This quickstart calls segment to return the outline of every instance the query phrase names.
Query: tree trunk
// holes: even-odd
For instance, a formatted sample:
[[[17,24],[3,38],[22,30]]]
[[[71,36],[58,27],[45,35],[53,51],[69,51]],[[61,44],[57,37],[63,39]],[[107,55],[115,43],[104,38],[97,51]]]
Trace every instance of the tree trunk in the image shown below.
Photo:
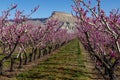
[[[12,58],[11,59],[10,71],[11,73],[14,69],[14,66],[13,66],[15,62],[16,57],[15,59],[14,57]]]
[[[18,68],[22,68],[22,55],[21,57],[22,52],[21,54],[20,52],[19,59],[20,60]]]
[[[25,58],[24,65],[28,64],[27,63],[27,58],[28,60],[26,52],[24,52]]]
[[[36,60],[37,48],[34,50],[34,56],[33,60],[35,61]]]
[[[45,47],[43,51],[43,56],[47,54],[47,51]]]
[[[0,64],[0,75],[4,74],[3,73],[3,61],[1,59]]]
[[[108,72],[110,80],[117,80],[117,77],[114,76],[114,70],[113,69],[109,69]]]
[[[29,56],[29,62],[32,62],[32,55],[34,54],[30,53]]]
[[[41,49],[41,53],[40,56],[43,57],[44,55],[44,49]]]
[[[39,49],[38,60],[41,56],[41,49]]]
[[[32,48],[32,51],[29,55],[29,62],[32,62],[32,60],[34,52],[34,48]]]

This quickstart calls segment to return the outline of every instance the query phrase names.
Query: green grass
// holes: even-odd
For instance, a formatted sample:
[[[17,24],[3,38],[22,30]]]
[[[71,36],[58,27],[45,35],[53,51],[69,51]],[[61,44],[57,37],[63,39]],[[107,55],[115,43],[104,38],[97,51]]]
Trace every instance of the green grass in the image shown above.
[[[87,77],[85,73],[84,73],[86,69],[85,68],[83,56],[81,53],[79,42],[78,40],[74,40],[70,42],[60,49],[57,53],[57,54],[52,55],[50,58],[44,61],[40,64],[30,70],[26,72],[24,72],[20,74],[16,77],[19,80],[87,80]]]

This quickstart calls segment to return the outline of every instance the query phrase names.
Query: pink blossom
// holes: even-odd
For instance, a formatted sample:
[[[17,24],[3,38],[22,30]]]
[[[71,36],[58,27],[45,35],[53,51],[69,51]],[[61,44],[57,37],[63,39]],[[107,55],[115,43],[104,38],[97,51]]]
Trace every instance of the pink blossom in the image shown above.
[[[17,6],[17,4],[11,4],[12,9],[16,8]]]
[[[115,52],[116,51],[110,50],[110,56],[114,58],[118,57],[117,56]]]

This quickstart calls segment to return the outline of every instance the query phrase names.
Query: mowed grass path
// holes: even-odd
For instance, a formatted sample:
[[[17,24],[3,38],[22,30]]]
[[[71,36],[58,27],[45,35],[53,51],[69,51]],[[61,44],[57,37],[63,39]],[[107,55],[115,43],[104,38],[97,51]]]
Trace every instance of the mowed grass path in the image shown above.
[[[84,63],[85,60],[82,58],[84,58],[82,54],[81,55],[80,45],[79,47],[79,42],[78,40],[74,40],[70,42],[63,47],[57,52],[48,59],[44,61],[35,67],[30,70],[26,72],[24,72],[20,74],[16,77],[17,79],[18,80],[87,80],[86,74],[84,72],[86,71]]]

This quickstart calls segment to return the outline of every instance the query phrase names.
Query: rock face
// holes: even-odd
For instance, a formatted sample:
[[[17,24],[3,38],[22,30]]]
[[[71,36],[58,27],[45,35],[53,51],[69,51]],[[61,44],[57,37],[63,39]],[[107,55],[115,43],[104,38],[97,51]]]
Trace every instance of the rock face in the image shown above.
[[[69,14],[62,12],[54,11],[51,16],[50,18],[54,18],[59,20],[63,22],[70,22],[74,23],[76,19],[70,14]]]
[[[68,30],[68,32],[74,32],[76,30],[75,26],[76,18],[71,15],[72,14],[68,14],[63,12],[54,11],[50,17],[48,18],[51,19],[57,19],[61,22],[63,22],[63,24],[62,28],[64,28]]]

